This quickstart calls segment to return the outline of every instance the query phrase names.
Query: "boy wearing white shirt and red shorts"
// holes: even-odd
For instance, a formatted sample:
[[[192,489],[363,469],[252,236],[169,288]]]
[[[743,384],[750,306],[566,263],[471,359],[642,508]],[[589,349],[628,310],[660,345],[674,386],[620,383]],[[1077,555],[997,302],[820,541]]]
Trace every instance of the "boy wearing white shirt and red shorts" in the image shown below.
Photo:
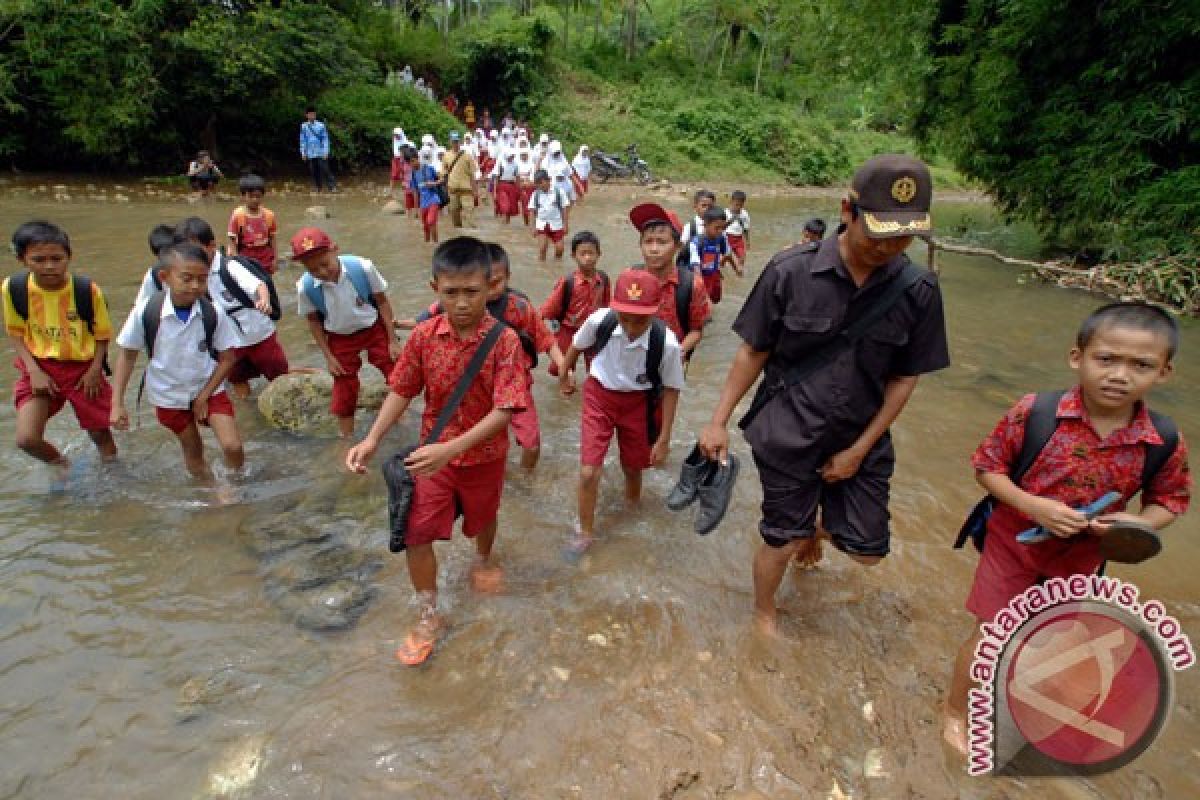
[[[197,244],[182,241],[162,251],[159,276],[164,289],[136,304],[116,340],[120,353],[114,372],[114,393],[111,421],[114,428],[127,431],[130,419],[123,400],[140,350],[147,350],[149,362],[145,372],[145,387],[159,422],[179,438],[187,468],[198,479],[211,480],[198,425],[211,427],[222,449],[226,466],[239,470],[244,462],[244,452],[231,401],[224,389],[224,380],[234,366],[236,338],[231,321],[206,296],[210,263],[207,251]]]
[[[625,480],[625,503],[634,507],[640,500],[643,470],[666,462],[679,394],[684,385],[682,353],[677,337],[657,316],[661,291],[659,279],[647,271],[631,268],[616,278],[610,308],[596,310],[581,325],[565,355],[560,377],[560,391],[566,396],[576,391],[572,371],[582,351],[593,352],[583,393],[580,478],[578,492],[579,526],[566,552],[575,557],[590,547],[594,536],[594,516],[603,464],[615,433]]]

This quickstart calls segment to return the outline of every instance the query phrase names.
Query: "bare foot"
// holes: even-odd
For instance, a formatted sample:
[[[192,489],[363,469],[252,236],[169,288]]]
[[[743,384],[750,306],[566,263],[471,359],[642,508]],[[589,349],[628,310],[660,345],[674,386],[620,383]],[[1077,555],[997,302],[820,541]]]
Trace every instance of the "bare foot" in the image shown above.
[[[962,717],[947,709],[943,711],[943,736],[947,745],[964,758],[968,756],[968,742],[965,722]]]
[[[759,633],[770,638],[777,638],[778,634],[777,627],[777,611],[773,609],[771,612],[764,612],[757,609],[754,613],[753,622],[755,630]]]
[[[482,594],[496,595],[502,593],[504,588],[503,577],[504,573],[500,567],[484,562],[477,561],[471,566],[469,574],[470,582],[473,590]]]

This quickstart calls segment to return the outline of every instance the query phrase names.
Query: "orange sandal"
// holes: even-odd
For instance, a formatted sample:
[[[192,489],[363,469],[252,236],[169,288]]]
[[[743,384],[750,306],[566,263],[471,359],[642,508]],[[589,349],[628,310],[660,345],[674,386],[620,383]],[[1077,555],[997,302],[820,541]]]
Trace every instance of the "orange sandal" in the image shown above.
[[[422,638],[414,632],[408,634],[404,642],[396,652],[396,657],[403,665],[411,667],[419,666],[424,663],[432,653],[435,641],[431,638]]]

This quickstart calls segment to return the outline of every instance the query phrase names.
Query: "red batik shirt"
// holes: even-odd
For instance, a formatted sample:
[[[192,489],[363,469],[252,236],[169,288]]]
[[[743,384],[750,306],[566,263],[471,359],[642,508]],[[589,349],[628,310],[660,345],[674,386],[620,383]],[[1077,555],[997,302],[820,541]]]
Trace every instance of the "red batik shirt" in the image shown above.
[[[1021,488],[1034,495],[1056,499],[1076,509],[1091,503],[1110,491],[1120,492],[1121,500],[1108,508],[1105,513],[1123,511],[1127,502],[1141,490],[1141,479],[1147,444],[1163,443],[1143,403],[1139,405],[1129,425],[1102,437],[1094,429],[1082,401],[1079,386],[1064,394],[1057,407],[1058,427],[1020,482]],[[1011,409],[972,455],[972,464],[978,472],[1008,474],[1018,459],[1024,439],[1025,423],[1036,397],[1030,393]],[[1187,510],[1190,496],[1190,475],[1187,460],[1187,447],[1181,435],[1175,450],[1143,494],[1142,505],[1160,505],[1178,516]],[[1016,534],[1036,524],[1010,507],[998,504],[988,523],[988,535],[1015,539]],[[1072,544],[1073,539],[1053,539],[1037,546],[1055,550]]]
[[[661,287],[660,307],[657,315],[676,335],[681,342],[685,336],[677,314],[676,299],[676,289],[679,284],[680,274],[678,267],[673,264],[668,269],[666,280],[660,279]],[[689,310],[689,332],[701,330],[711,315],[711,302],[700,274],[688,271],[694,281]]]
[[[611,286],[597,270],[590,279],[585,277],[581,270],[575,270],[572,274],[559,279],[556,283],[549,296],[539,309],[539,313],[544,320],[554,319],[559,321],[563,327],[577,330],[588,317],[596,310],[607,307],[611,301]],[[564,310],[562,304],[564,283],[568,280],[573,281],[569,308]]]
[[[410,335],[394,368],[389,381],[392,391],[404,397],[412,398],[425,391],[425,409],[422,416],[421,434],[422,442],[427,437],[485,335],[498,322],[486,313],[471,337],[460,339],[445,314],[440,314],[416,326]],[[447,442],[469,431],[495,409],[519,411],[529,407],[527,372],[519,339],[512,330],[504,330],[437,442]],[[451,461],[451,466],[470,466],[502,459],[506,456],[509,438],[505,427],[494,436]]]

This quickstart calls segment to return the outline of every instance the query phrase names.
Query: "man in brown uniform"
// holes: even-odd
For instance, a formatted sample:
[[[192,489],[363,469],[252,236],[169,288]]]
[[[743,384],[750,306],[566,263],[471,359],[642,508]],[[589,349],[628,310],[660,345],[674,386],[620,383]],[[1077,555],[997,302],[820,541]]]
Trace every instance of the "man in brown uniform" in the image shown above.
[[[478,167],[476,160],[470,153],[462,149],[459,132],[455,131],[449,134],[449,148],[443,156],[443,173],[446,177],[446,184],[450,199],[449,210],[453,226],[457,228],[464,227],[463,217],[465,209],[473,208],[477,197],[477,183],[476,178]],[[464,206],[464,197],[471,197],[471,202]],[[468,226],[473,228],[473,219]]]
[[[881,155],[859,168],[842,205],[838,236],[785,249],[769,261],[732,327],[743,339],[710,422],[699,442],[708,459],[726,462],[729,442],[727,425],[736,405],[764,371],[764,379],[742,426],[753,453],[763,490],[760,546],[754,559],[755,619],[759,629],[773,634],[776,620],[775,594],[790,560],[819,553],[819,537],[828,536],[836,548],[866,566],[878,563],[889,551],[888,499],[894,456],[888,429],[906,405],[920,375],[949,366],[941,293],[934,275],[911,264],[905,253],[915,235],[930,235],[931,176],[925,164],[904,155]]]

